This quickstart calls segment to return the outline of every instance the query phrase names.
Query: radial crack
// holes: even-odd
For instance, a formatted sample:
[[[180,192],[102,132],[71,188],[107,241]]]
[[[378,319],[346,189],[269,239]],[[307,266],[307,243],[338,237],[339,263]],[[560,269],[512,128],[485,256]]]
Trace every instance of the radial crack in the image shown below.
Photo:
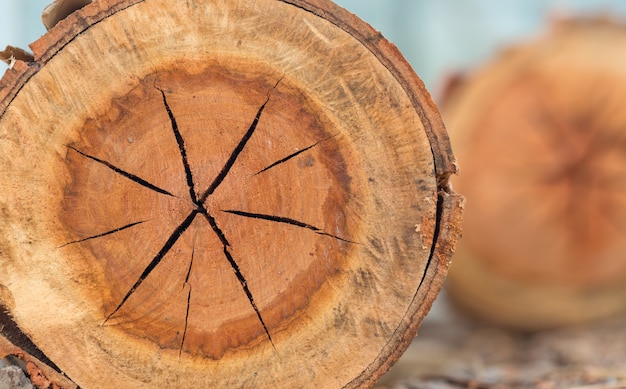
[[[198,203],[197,202],[197,195],[196,195],[192,172],[188,161],[187,154],[183,137],[179,130],[177,122],[173,113],[167,101],[165,93],[161,88],[157,88],[160,92],[162,96],[164,106],[166,110],[171,123],[172,129],[178,145],[182,159],[182,161],[184,168],[188,187],[191,199],[194,204]]]
[[[211,216],[207,213],[203,213],[209,222],[214,232],[223,244],[223,252],[241,285],[242,288],[248,299],[251,306],[255,312],[264,330],[269,341],[274,349],[276,348],[268,329],[256,304],[252,294],[248,287],[247,282],[237,263],[229,250],[229,245],[224,234]]]
[[[59,247],[60,248],[70,245],[80,243],[89,240],[102,237],[116,233],[132,227],[147,222],[145,221],[138,221],[115,229],[113,230],[102,233],[92,236],[73,241],[67,243]]]
[[[205,211],[206,212],[202,212],[202,214],[208,222],[214,232],[218,237],[223,246],[230,246],[230,244],[221,230],[217,225],[217,224],[214,218],[209,213]]]
[[[193,264],[194,258],[195,248],[192,248],[191,259],[183,286],[183,288],[188,285],[187,304],[186,309],[185,322],[181,342],[179,353],[179,359],[180,359],[184,345],[185,340],[188,326],[188,322],[190,307],[190,303],[192,288],[191,284],[189,283],[189,279],[191,272]]]
[[[266,106],[270,99],[270,93],[268,92],[267,98],[258,110],[252,123],[240,141],[231,154],[221,171],[200,198],[199,204],[203,204],[206,200],[219,186],[223,181],[235,163],[237,159],[246,146],[256,129],[262,114]],[[281,77],[270,92],[276,88],[282,79]]]
[[[135,175],[125,171],[113,165],[108,162],[98,158],[85,153],[71,146],[66,146],[79,154],[85,157],[101,164],[107,167],[117,173],[129,179],[134,182],[159,193],[174,197],[176,197],[171,193],[150,183],[147,181]]]
[[[255,302],[251,292],[248,287],[247,282],[245,278],[241,272],[236,262],[229,251],[227,246],[223,246],[223,250],[226,257],[234,271],[236,276],[240,283],[247,297],[259,320],[271,344],[275,349],[275,346],[268,329]]]
[[[333,136],[323,139],[305,148],[291,154],[275,162],[256,173],[254,174],[256,175],[260,174],[264,172],[293,158],[311,149],[316,146],[322,142],[326,141],[336,136],[337,135],[333,135]]]
[[[269,221],[274,222],[286,224],[310,230],[320,235],[331,237],[344,242],[349,243],[355,244],[356,242],[351,241],[332,234],[328,233],[317,227],[297,220],[285,217],[263,214],[247,212],[243,211],[231,210],[224,210],[221,212],[224,212],[244,217]]]
[[[161,261],[181,236],[193,222],[199,211],[194,209],[187,217],[174,231],[161,249],[147,266],[135,283],[129,290],[123,298],[120,303],[106,318],[103,325],[116,313],[118,312],[128,299],[150,274]]]

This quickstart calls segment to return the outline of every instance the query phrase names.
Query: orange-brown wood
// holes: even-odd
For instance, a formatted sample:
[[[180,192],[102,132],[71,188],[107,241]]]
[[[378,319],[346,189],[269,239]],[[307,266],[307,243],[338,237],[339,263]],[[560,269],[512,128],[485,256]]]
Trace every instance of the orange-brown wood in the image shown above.
[[[62,19],[32,46],[36,71],[25,71],[18,65],[3,77],[0,121],[4,194],[0,200],[4,224],[0,228],[0,282],[6,289],[1,298],[17,326],[60,370],[81,387],[369,387],[404,352],[442,285],[459,232],[462,198],[449,189],[446,178],[456,170],[442,121],[425,88],[394,47],[354,16],[327,1],[234,0],[173,2],[164,0],[126,1],[99,0]]]
[[[626,116],[620,106],[626,95],[624,64],[626,60],[626,29],[606,20],[560,21],[548,36],[506,52],[484,69],[469,77],[445,105],[445,119],[455,135],[455,146],[465,170],[454,185],[467,196],[471,206],[467,214],[467,230],[460,248],[461,260],[450,276],[450,292],[460,304],[481,317],[510,326],[533,329],[555,326],[604,316],[626,308],[626,259],[626,199],[624,167],[624,126]]]

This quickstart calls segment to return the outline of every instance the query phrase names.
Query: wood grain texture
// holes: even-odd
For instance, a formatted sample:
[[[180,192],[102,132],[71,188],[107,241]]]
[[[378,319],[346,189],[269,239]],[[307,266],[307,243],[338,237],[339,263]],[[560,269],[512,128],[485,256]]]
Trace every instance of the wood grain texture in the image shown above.
[[[35,62],[8,71],[2,81],[0,129],[3,178],[2,210],[0,283],[7,288],[2,297],[18,327],[80,387],[369,387],[405,350],[442,285],[460,231],[461,197],[450,190],[446,178],[456,170],[440,116],[422,84],[396,50],[369,27],[330,2],[242,1],[100,1],[69,15],[32,46]]]

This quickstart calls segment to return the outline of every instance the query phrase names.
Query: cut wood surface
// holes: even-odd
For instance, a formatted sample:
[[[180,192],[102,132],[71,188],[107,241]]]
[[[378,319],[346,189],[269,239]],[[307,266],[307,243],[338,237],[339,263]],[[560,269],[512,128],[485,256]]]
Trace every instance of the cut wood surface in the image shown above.
[[[595,19],[557,22],[548,35],[506,51],[487,66],[469,76],[444,105],[443,112],[464,170],[454,186],[467,195],[471,207],[466,218],[466,233],[459,249],[459,264],[450,274],[450,293],[459,304],[480,317],[513,327],[535,329],[574,323],[614,314],[626,308],[626,152],[626,113],[621,107],[626,96],[626,28],[614,22]]]
[[[57,372],[83,388],[202,387],[369,387],[396,361],[411,341],[443,283],[459,233],[463,199],[451,191],[446,180],[457,170],[439,113],[423,85],[393,45],[355,17],[328,1],[230,0],[98,0],[61,20],[33,45],[33,61],[17,61],[0,82],[0,215],[0,301],[26,343],[12,344],[33,355],[39,350]]]

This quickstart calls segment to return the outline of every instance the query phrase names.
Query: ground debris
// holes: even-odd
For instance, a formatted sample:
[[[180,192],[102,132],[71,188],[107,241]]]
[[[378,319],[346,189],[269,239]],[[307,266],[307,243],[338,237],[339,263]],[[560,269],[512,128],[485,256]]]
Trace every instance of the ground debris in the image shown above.
[[[470,321],[451,312],[452,316],[437,320],[426,320],[420,330],[420,334],[402,357],[386,375],[381,378],[375,389],[527,389],[626,389],[626,317],[618,317],[583,325],[533,333],[511,332]]]
[[[23,371],[20,367],[14,365],[11,365],[0,368],[0,389],[31,389],[34,387],[26,377]]]

